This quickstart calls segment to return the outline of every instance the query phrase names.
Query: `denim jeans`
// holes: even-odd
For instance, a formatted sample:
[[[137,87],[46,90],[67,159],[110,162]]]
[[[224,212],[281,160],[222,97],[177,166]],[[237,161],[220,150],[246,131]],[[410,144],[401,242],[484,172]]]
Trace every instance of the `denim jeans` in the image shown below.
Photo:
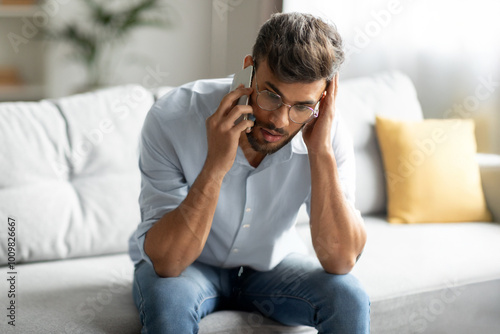
[[[205,316],[214,311],[226,309],[252,312],[256,328],[263,315],[288,326],[301,325],[315,327],[320,334],[333,333],[349,334],[360,333],[369,333],[370,321],[370,304],[368,296],[356,278],[350,274],[344,275],[327,274],[316,259],[297,254],[291,254],[271,271],[261,272],[245,267],[223,269],[196,262],[191,265],[178,277],[163,278],[158,276],[149,262],[143,261],[136,265],[133,288],[134,301],[139,310],[143,328],[141,333],[173,333],[177,334],[198,333],[198,323]]]

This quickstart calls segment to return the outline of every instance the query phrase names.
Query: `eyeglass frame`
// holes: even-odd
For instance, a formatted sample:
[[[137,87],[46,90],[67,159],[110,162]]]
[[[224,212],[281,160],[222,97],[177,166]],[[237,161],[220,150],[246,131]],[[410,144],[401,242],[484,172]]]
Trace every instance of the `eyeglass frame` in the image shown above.
[[[262,109],[266,111],[273,111],[277,110],[283,106],[288,107],[288,117],[293,123],[298,124],[306,124],[315,118],[319,117],[319,112],[318,103],[323,99],[324,94],[322,94],[319,100],[315,103],[315,107],[314,109],[304,104],[297,104],[291,105],[284,103],[282,96],[274,92],[270,91],[266,89],[259,91],[258,86],[256,75],[256,63],[255,62],[253,73],[253,77],[255,81],[257,95],[256,100],[257,105]],[[259,97],[262,92],[267,92],[275,95],[280,98],[281,102],[277,108],[271,110],[263,108],[259,103],[258,100]],[[311,110],[311,114],[307,120],[303,122],[297,122],[292,119],[290,115],[290,110],[296,106],[303,106]]]

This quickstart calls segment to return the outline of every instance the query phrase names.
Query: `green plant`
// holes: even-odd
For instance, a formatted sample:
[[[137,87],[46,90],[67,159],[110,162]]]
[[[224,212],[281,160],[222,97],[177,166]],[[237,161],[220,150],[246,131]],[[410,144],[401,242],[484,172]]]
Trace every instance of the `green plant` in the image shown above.
[[[141,26],[168,26],[170,21],[166,12],[167,6],[160,0],[121,0],[117,1],[101,0],[80,0],[88,13],[84,20],[69,23],[61,28],[49,31],[48,35],[55,39],[67,42],[72,48],[72,53],[76,60],[80,62],[86,67],[88,75],[86,84],[87,88],[97,87],[102,85],[111,60],[110,53],[118,43],[123,43],[134,29]]]

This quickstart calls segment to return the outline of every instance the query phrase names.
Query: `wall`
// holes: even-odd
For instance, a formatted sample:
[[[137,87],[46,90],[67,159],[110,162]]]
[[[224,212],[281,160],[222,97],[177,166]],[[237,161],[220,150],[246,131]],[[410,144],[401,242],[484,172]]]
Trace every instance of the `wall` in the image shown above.
[[[177,0],[163,0],[167,7],[171,24],[169,29],[141,28],[136,31],[128,43],[109,55],[110,69],[106,85],[130,83],[140,83],[147,86],[178,85],[201,78],[220,77],[235,73],[242,65],[243,57],[250,52],[261,23],[267,19],[272,11],[281,9],[281,1],[225,0],[191,0],[187,1]],[[52,42],[47,49],[49,53],[47,64],[48,76],[47,80],[49,96],[53,97],[67,95],[79,90],[85,80],[85,69],[68,59],[69,49],[65,44]],[[66,22],[81,19],[82,11],[78,1],[53,0],[65,2],[58,14],[53,17],[52,25],[56,27]],[[159,80],[151,80],[152,76]]]
[[[117,48],[108,58],[111,59],[108,77],[105,84],[112,85],[130,83],[137,83],[144,84],[146,80],[148,85],[178,85],[202,77],[208,77],[210,73],[211,5],[209,1],[197,0],[198,1],[165,1],[171,22],[171,28],[140,28],[136,30],[126,44]],[[85,82],[85,69],[70,59],[70,48],[62,42],[51,42],[48,50],[49,54],[47,66],[48,70],[48,76],[47,80],[49,96],[63,96],[77,91]],[[61,6],[59,14],[53,18],[52,24],[56,27],[69,21],[81,18],[82,10],[79,1],[71,1]],[[156,77],[154,81],[148,80],[150,76]]]
[[[335,22],[345,42],[348,58],[341,72],[341,79],[372,74],[380,71],[396,69],[407,73],[415,83],[425,118],[467,117],[476,119],[478,146],[480,151],[500,153],[500,100],[500,41],[498,35],[500,28],[498,17],[500,10],[500,3],[496,0],[360,0],[352,1],[332,0],[328,1],[316,0],[284,0],[284,11],[297,11],[313,13]]]

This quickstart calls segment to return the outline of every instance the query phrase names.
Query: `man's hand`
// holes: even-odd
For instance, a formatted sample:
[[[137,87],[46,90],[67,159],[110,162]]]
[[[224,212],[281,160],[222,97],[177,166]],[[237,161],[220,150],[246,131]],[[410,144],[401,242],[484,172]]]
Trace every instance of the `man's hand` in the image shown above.
[[[244,120],[235,125],[235,121],[241,116],[245,114],[253,114],[253,107],[246,105],[236,105],[236,101],[243,95],[250,95],[254,88],[245,88],[242,84],[236,89],[229,93],[224,97],[215,113],[206,120],[208,150],[206,162],[206,166],[214,168],[224,174],[228,172],[233,165],[236,155],[240,134],[248,128],[253,127],[254,122],[250,120]]]
[[[236,125],[234,123],[243,114],[254,113],[251,106],[235,105],[237,100],[244,95],[249,95],[253,92],[251,88],[245,89],[242,85],[235,90],[229,93],[224,97],[215,113],[206,120],[208,147],[207,157],[204,167],[190,188],[186,197],[177,208],[167,213],[149,229],[146,235],[144,246],[145,253],[149,256],[158,275],[164,277],[175,277],[179,275],[200,256],[210,232],[212,223],[218,200],[223,178],[234,162],[241,132],[247,128],[253,126],[253,121],[245,120]]]
[[[342,188],[332,145],[331,131],[335,114],[335,103],[338,85],[338,73],[327,87],[326,94],[321,102],[319,116],[304,127],[302,135],[307,146],[311,171],[311,192],[310,219],[312,243],[318,258],[325,271],[334,274],[347,274],[356,263],[356,259],[362,251],[366,242],[366,232],[361,216],[357,215],[354,208],[346,200]]]
[[[338,72],[333,79],[328,85],[326,90],[326,94],[322,99],[320,103],[319,116],[304,126],[302,133],[303,138],[310,155],[317,154],[332,153],[332,149],[331,130],[335,114],[335,102],[337,94],[338,84]]]

